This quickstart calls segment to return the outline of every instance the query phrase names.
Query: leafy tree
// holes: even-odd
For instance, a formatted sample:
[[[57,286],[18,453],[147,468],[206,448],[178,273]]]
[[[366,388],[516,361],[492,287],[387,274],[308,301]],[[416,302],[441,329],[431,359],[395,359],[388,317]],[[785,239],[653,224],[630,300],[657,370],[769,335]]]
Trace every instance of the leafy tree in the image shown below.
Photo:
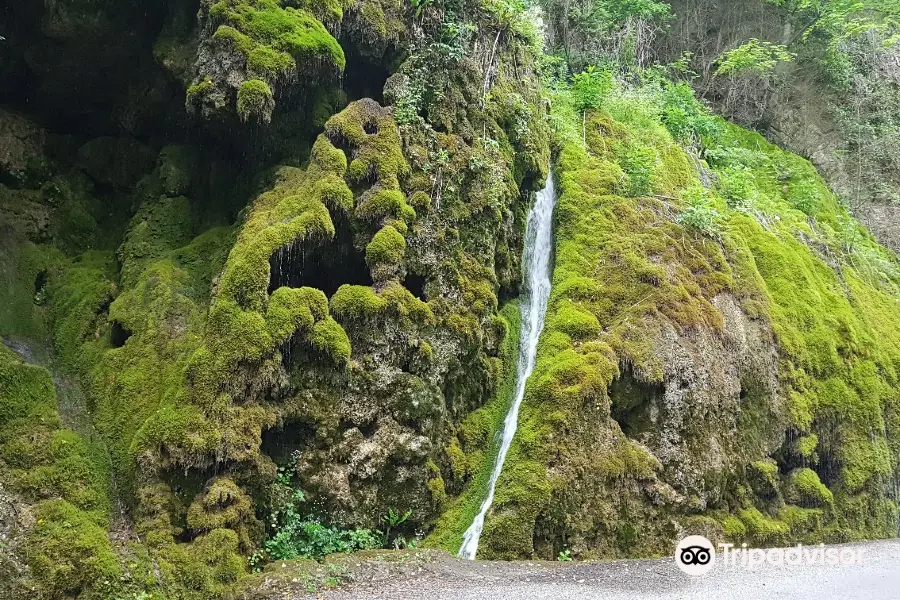
[[[776,69],[779,64],[792,62],[794,57],[785,46],[753,38],[738,47],[723,53],[716,62],[718,66],[714,76],[723,80],[721,87],[724,98],[723,111],[731,118],[743,123],[755,123],[763,117],[778,85],[778,73]]]
[[[716,75],[742,76],[746,74],[763,77],[767,76],[773,73],[780,62],[792,62],[795,56],[790,53],[784,45],[776,44],[759,40],[754,38],[734,49],[726,52],[717,60],[718,66]]]
[[[546,17],[548,40],[551,46],[562,53],[571,72],[582,71],[587,65],[609,62],[629,67],[644,66],[650,62],[651,44],[658,31],[667,23],[671,16],[669,3],[655,0],[542,0],[541,5]]]

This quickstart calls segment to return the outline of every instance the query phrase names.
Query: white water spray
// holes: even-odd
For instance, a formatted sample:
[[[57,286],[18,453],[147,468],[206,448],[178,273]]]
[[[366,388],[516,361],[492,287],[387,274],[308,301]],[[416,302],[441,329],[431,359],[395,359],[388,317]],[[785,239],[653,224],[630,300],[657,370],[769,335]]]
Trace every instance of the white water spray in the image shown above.
[[[524,255],[524,286],[521,305],[521,331],[516,380],[515,396],[503,424],[501,444],[491,476],[487,495],[478,513],[464,535],[464,540],[458,554],[461,558],[475,559],[486,515],[493,501],[497,481],[502,471],[504,462],[516,432],[520,406],[524,397],[526,383],[534,368],[538,341],[542,330],[551,286],[550,275],[550,259],[552,252],[552,216],[556,197],[552,174],[547,180],[545,188],[538,193],[534,205],[528,214]]]

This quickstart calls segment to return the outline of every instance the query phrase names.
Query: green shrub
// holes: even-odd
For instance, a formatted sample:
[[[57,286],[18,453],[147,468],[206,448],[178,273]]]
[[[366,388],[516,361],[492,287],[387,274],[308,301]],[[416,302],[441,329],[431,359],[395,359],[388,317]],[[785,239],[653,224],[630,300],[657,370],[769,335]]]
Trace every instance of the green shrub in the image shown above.
[[[717,61],[718,65],[715,75],[730,75],[747,74],[766,75],[774,71],[779,62],[791,62],[794,57],[785,46],[753,38],[741,46],[723,53]]]
[[[686,145],[703,141],[707,145],[716,142],[725,131],[721,119],[713,115],[696,97],[693,90],[687,82],[680,82],[676,84],[665,82],[662,97],[661,121],[677,141]]]
[[[600,108],[604,100],[613,89],[614,83],[611,71],[598,70],[593,66],[588,66],[583,72],[576,74],[572,77],[571,92],[576,108],[581,112]]]
[[[680,223],[700,234],[712,238],[718,238],[721,233],[720,221],[722,217],[714,207],[708,202],[699,201],[692,204],[682,212],[678,216],[676,220]]]
[[[738,210],[748,209],[753,205],[758,193],[752,172],[748,168],[734,167],[727,167],[720,172],[719,183],[719,190],[729,207]]]
[[[384,536],[379,532],[368,529],[344,530],[324,524],[320,519],[309,513],[305,506],[305,495],[297,488],[280,508],[272,513],[270,522],[273,532],[263,545],[269,560],[287,560],[299,558],[311,558],[318,559],[334,553],[378,548],[384,546]]]

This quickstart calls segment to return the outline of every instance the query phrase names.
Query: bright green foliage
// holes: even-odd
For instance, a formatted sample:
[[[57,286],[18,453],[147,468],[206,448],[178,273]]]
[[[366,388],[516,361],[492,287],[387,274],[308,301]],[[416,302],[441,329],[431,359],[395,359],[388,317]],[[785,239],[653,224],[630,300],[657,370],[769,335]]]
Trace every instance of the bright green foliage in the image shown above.
[[[705,140],[709,142],[717,139],[723,133],[723,126],[721,120],[713,116],[707,108],[697,99],[689,85],[685,82],[674,83],[666,81],[663,85],[661,120],[666,127],[678,142],[686,146],[697,144]]]
[[[716,75],[738,75],[750,73],[758,75],[766,75],[772,72],[780,62],[792,62],[793,56],[785,46],[759,40],[754,38],[737,48],[726,52],[719,58]]]
[[[719,222],[721,217],[701,186],[696,186],[685,191],[685,200],[690,204],[677,218],[678,222],[701,234],[709,237],[716,238],[720,232]]]
[[[895,31],[900,23],[900,6],[891,0],[766,0],[771,3],[785,8],[799,17],[807,25],[803,33],[804,38],[819,35],[829,40],[832,49],[836,49],[841,42],[871,30]]]
[[[652,190],[652,179],[658,158],[656,150],[652,148],[635,145],[629,147],[624,151],[619,163],[628,178],[629,186],[629,194],[633,196],[642,196],[649,195]]]
[[[598,70],[593,66],[589,66],[582,72],[572,76],[572,94],[576,107],[583,112],[589,109],[597,110],[601,106],[604,99],[613,90],[613,82],[612,73],[604,70]]]
[[[266,559],[278,561],[305,558],[320,559],[332,553],[381,548],[385,543],[385,533],[368,529],[344,530],[324,524],[316,517],[311,514],[302,490],[291,488],[291,477],[282,477],[271,486],[279,489],[269,491],[285,498],[271,513],[269,525],[272,535],[264,543]]]

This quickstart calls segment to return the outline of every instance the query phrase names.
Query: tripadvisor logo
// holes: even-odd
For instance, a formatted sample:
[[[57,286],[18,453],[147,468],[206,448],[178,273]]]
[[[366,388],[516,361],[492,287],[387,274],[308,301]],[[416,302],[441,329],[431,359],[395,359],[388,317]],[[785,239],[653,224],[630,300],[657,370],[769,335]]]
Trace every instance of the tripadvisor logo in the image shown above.
[[[721,543],[717,546],[721,551],[721,563],[726,566],[753,569],[764,565],[781,566],[801,566],[824,565],[829,566],[862,564],[864,548],[848,546],[826,548],[824,544],[806,547],[801,544],[790,548],[774,548],[768,549],[748,548],[746,543],[739,548],[729,543]],[[716,563],[716,550],[712,542],[703,536],[693,535],[681,540],[676,548],[675,557],[676,565],[684,572],[693,576],[699,576],[708,573]]]
[[[697,535],[692,535],[681,540],[676,548],[675,557],[676,564],[681,570],[689,575],[698,576],[708,573],[714,565],[716,553],[712,543],[707,538]]]

